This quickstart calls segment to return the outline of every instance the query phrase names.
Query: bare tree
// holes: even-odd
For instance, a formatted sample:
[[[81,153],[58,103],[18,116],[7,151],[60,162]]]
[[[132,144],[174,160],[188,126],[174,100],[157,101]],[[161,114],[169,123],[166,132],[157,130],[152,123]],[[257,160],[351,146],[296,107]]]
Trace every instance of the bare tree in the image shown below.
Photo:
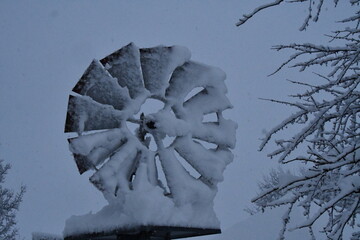
[[[258,182],[258,188],[260,193],[266,192],[275,187],[278,187],[282,178],[287,177],[292,177],[294,176],[289,170],[287,171],[282,170],[284,169],[279,168],[277,169],[273,169],[270,171],[268,175],[263,176],[263,177],[262,181]],[[280,198],[284,195],[284,191],[273,191],[257,201],[256,204],[251,206],[244,209],[244,211],[250,214],[251,215],[257,214],[259,212],[264,210],[264,205],[269,202],[272,202],[279,199]]]
[[[4,165],[3,160],[0,160],[0,240],[14,240],[18,234],[18,231],[16,227],[16,213],[22,200],[23,195],[25,191],[25,187],[23,185],[18,193],[14,193],[11,189],[4,187],[5,177],[10,167],[9,163]]]
[[[323,216],[327,216],[327,223],[322,226],[322,233],[326,235],[328,239],[342,239],[345,227],[349,227],[354,239],[360,239],[360,223],[356,218],[360,212],[360,93],[359,89],[360,77],[359,67],[360,53],[360,17],[359,0],[349,0],[349,6],[354,10],[354,14],[338,22],[338,30],[328,35],[329,41],[328,45],[303,44],[275,45],[274,50],[292,50],[293,54],[273,73],[273,75],[287,66],[299,68],[300,72],[309,70],[313,67],[322,67],[329,72],[325,75],[317,73],[312,82],[296,81],[291,82],[306,87],[306,91],[292,96],[294,101],[272,101],[289,105],[298,110],[267,133],[260,147],[261,151],[274,137],[277,148],[267,156],[278,157],[280,164],[295,162],[305,163],[305,169],[295,176],[285,178],[273,185],[266,186],[263,192],[252,200],[263,209],[283,205],[288,205],[288,209],[283,218],[283,227],[279,239],[285,239],[284,234],[287,228],[292,210],[297,207],[303,208],[306,220],[295,224],[294,229],[308,228],[314,239],[313,226]],[[240,26],[263,10],[283,4],[307,4],[308,14],[299,30],[305,30],[311,21],[318,21],[325,0],[278,0],[271,3],[260,6],[251,13],[243,16],[236,25]],[[277,139],[278,134],[292,125],[298,126],[299,131],[287,139]],[[299,156],[294,150],[301,146],[306,150]],[[335,8],[340,0],[334,0]],[[334,43],[339,47],[333,47]]]

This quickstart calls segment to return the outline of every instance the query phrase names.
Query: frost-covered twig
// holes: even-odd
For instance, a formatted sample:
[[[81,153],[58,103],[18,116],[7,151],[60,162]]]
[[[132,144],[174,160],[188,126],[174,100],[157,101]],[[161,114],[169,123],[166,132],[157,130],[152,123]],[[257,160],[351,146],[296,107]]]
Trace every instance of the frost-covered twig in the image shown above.
[[[284,239],[287,222],[293,208],[300,207],[304,209],[304,214],[308,219],[304,222],[296,225],[293,229],[308,228],[313,238],[316,238],[312,227],[325,213],[329,214],[323,233],[330,239],[338,240],[342,239],[344,230],[347,225],[353,227],[353,239],[360,235],[359,226],[354,219],[360,215],[360,65],[360,11],[355,9],[356,14],[338,22],[348,25],[328,36],[332,43],[339,43],[337,47],[309,43],[303,44],[293,44],[274,46],[275,50],[280,51],[289,50],[294,53],[271,74],[272,76],[286,67],[297,68],[301,72],[321,67],[328,71],[327,75],[315,73],[316,80],[298,81],[291,80],[291,82],[307,88],[305,92],[290,95],[297,100],[292,101],[270,100],[272,102],[283,104],[297,108],[296,112],[277,125],[266,134],[260,146],[261,151],[273,138],[276,146],[268,157],[278,157],[281,164],[296,162],[306,163],[305,168],[299,174],[291,175],[280,172],[271,176],[278,179],[267,185],[261,185],[261,193],[252,200],[259,208],[264,209],[284,205],[289,205],[288,210],[285,214],[283,227],[280,234],[280,239]],[[307,3],[308,14],[300,30],[304,30],[309,24],[310,20],[317,21],[325,4],[324,0],[292,0],[285,3]],[[293,126],[296,130],[295,134],[291,132],[288,137],[278,137],[279,133]],[[306,150],[300,155],[295,154],[295,149],[303,146]],[[350,0],[351,7],[355,7],[360,4],[360,0]],[[246,20],[252,17],[258,12],[254,11]],[[335,7],[340,0],[334,0]]]
[[[303,23],[299,29],[300,31],[304,31],[309,25],[310,20],[314,21],[312,22],[317,22],[320,16],[320,14],[323,8],[324,2],[324,0],[287,0],[289,1],[281,0],[276,0],[273,2],[261,5],[253,10],[254,11],[249,14],[244,14],[242,18],[240,18],[236,25],[238,27],[242,25],[252,18],[260,12],[268,8],[274,7],[279,5],[282,3],[298,3],[302,4],[306,3],[308,4],[307,9],[307,15],[305,18]],[[334,0],[334,3],[335,7],[336,7],[339,0]],[[313,5],[317,2],[316,8],[314,10],[312,6]],[[350,2],[354,2],[354,0],[352,1],[350,0]],[[357,3],[353,3],[351,4],[355,4]]]
[[[255,15],[261,11],[267,8],[275,6],[280,4],[285,0],[277,0],[271,3],[262,5],[256,8],[252,13],[248,14],[244,14],[242,18],[236,23],[236,26],[240,26],[242,25]]]

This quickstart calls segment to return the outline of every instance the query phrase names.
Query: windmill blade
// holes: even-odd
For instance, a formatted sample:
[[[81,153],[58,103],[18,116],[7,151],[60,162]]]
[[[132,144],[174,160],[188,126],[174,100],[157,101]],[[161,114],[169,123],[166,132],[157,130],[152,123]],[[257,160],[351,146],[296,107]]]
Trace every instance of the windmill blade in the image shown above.
[[[191,55],[189,50],[184,47],[174,46],[170,47],[158,46],[159,47],[148,48],[144,48],[140,49],[140,55],[141,65],[144,81],[145,86],[151,93],[160,97],[164,97],[165,90],[168,86],[169,79],[171,75],[175,68],[182,65],[189,60]]]
[[[121,123],[124,118],[124,114],[122,112],[115,110],[112,106],[108,105],[103,105],[96,102],[89,97],[77,96],[70,96],[69,97],[67,114],[65,128],[65,132],[76,132],[81,133],[84,131],[98,130],[105,129],[111,129],[120,127]]]
[[[161,149],[159,152],[159,156],[170,191],[176,205],[181,206],[188,204],[196,204],[196,201],[202,202],[205,199],[212,199],[215,193],[206,184],[201,181],[196,179],[190,175],[187,171],[180,163],[177,159],[172,148],[167,149]]]
[[[110,105],[116,109],[121,110],[125,108],[126,104],[128,104],[130,100],[130,97],[127,89],[121,87],[118,83],[116,79],[112,78],[110,74],[106,70],[99,61],[93,60],[92,62],[73,89],[73,91],[81,95],[88,96],[94,100],[100,103]]]
[[[68,139],[70,151],[74,154],[74,158],[80,173],[81,174],[85,172],[90,169],[93,169],[103,163],[105,159],[109,157],[115,150],[125,143],[126,137],[120,129],[113,129],[107,131],[85,135],[80,136],[75,138]]]
[[[197,87],[212,87],[216,88],[221,92],[226,93],[227,91],[224,81],[226,76],[224,72],[220,69],[191,61],[189,61],[182,65],[182,66],[175,69],[170,80],[170,86],[166,90],[166,96],[174,101],[182,103],[187,94],[191,92],[191,90]]]
[[[207,142],[216,144],[227,147],[234,148],[236,141],[236,134],[237,124],[230,120],[226,120],[224,119],[219,122],[215,122],[203,123],[195,126],[192,130],[192,135],[193,137]]]
[[[197,116],[201,116],[205,114],[213,113],[225,110],[233,107],[226,95],[217,89],[212,87],[208,87],[206,88],[189,99],[184,103],[184,107],[189,113],[193,117]]]
[[[117,78],[119,84],[123,87],[127,87],[130,95],[133,99],[144,93],[145,89],[144,87],[143,78],[141,70],[140,55],[139,48],[135,46],[135,44],[131,43],[117,51],[104,58],[100,61],[114,78]]]
[[[222,159],[218,156],[216,151],[212,151],[205,148],[200,144],[187,137],[177,137],[173,145],[175,149],[180,155],[182,157],[196,170],[206,179],[211,182],[215,184],[223,180],[223,172],[227,164],[227,160]]]
[[[141,154],[137,147],[136,148],[137,143],[130,139],[127,139],[127,142],[121,146],[119,150],[113,155],[110,158],[95,174],[93,174],[90,180],[99,190],[106,193],[111,194],[116,196],[118,191],[126,192],[130,190],[130,181],[131,175],[135,172],[137,164]]]

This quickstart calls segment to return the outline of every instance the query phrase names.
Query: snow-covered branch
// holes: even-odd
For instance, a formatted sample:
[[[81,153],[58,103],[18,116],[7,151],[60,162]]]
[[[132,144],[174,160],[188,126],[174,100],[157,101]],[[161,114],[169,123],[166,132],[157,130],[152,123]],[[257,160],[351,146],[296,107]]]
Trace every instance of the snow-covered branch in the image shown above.
[[[290,81],[306,88],[306,91],[291,95],[294,100],[287,101],[275,100],[269,101],[295,107],[297,111],[277,125],[266,134],[260,146],[261,151],[274,139],[276,146],[268,156],[277,158],[282,165],[292,162],[306,163],[305,168],[295,175],[281,171],[270,174],[272,180],[267,184],[260,184],[260,194],[252,200],[260,209],[271,208],[287,204],[289,207],[283,218],[283,228],[280,233],[279,239],[285,239],[285,234],[292,210],[297,207],[301,207],[306,218],[304,222],[296,223],[292,229],[308,228],[310,232],[314,237],[313,226],[321,217],[328,215],[328,220],[322,231],[330,239],[339,240],[343,238],[344,229],[349,225],[352,229],[354,239],[360,236],[359,225],[355,219],[359,216],[360,210],[360,90],[360,11],[354,7],[359,6],[360,1],[350,0],[350,6],[355,9],[355,14],[341,21],[342,28],[333,32],[329,37],[332,45],[317,45],[312,43],[279,45],[273,48],[278,51],[293,51],[291,55],[271,75],[275,74],[287,67],[296,68],[301,72],[322,68],[327,71],[326,75],[315,73],[315,80]],[[293,0],[276,2],[307,4],[308,14],[300,30],[305,30],[311,20],[316,22],[319,18],[322,9],[326,5],[324,0]],[[256,9],[252,14],[245,16],[241,25],[258,12],[266,8],[279,4],[272,4],[264,5]],[[296,133],[288,132],[288,137],[279,136],[280,131],[284,135],[289,127],[296,129]],[[305,149],[300,156],[295,149]],[[338,5],[339,0],[335,0],[333,4]],[[333,43],[338,43],[335,48]]]
[[[23,185],[18,193],[13,192],[12,190],[3,186],[5,179],[7,173],[10,168],[10,164],[3,164],[3,160],[0,160],[0,239],[5,240],[11,240],[16,239],[17,235],[18,235],[18,231],[16,227],[16,213],[22,200],[23,195],[25,191],[25,187]]]
[[[256,8],[252,13],[248,14],[244,14],[242,18],[240,19],[239,20],[237,24],[236,22],[236,26],[240,26],[242,25],[255,15],[261,11],[267,8],[269,8],[280,4],[285,1],[283,0],[277,0],[271,3],[262,5]]]

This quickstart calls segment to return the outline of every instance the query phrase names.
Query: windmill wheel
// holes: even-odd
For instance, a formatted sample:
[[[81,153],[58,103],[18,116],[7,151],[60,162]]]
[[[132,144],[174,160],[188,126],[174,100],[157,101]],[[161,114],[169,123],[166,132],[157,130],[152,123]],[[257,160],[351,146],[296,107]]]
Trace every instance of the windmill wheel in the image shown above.
[[[228,148],[234,148],[236,124],[232,121],[224,119],[222,112],[232,107],[226,96],[227,89],[224,83],[225,74],[219,69],[190,61],[190,52],[185,48],[176,46],[168,47],[162,46],[140,49],[131,43],[101,60],[94,60],[73,89],[73,93],[69,98],[65,132],[75,132],[79,135],[68,140],[80,174],[90,170],[95,171],[90,180],[104,195],[109,202],[115,201],[130,192],[140,190],[147,186],[156,186],[164,189],[163,197],[171,199],[176,206],[204,201],[212,202],[216,189],[216,184],[223,180],[223,172],[227,164],[231,163],[233,156]],[[148,98],[163,102],[163,108],[150,114],[141,113],[140,108]],[[184,159],[200,176],[194,178],[182,163]],[[162,184],[157,173],[160,167],[163,171],[167,182]],[[206,122],[206,117],[210,113],[217,117],[211,122]],[[193,89],[203,89],[189,98]],[[155,151],[150,149],[151,140],[156,147]],[[135,130],[129,126],[134,124],[138,125]],[[207,143],[211,143],[215,148],[209,148]]]

